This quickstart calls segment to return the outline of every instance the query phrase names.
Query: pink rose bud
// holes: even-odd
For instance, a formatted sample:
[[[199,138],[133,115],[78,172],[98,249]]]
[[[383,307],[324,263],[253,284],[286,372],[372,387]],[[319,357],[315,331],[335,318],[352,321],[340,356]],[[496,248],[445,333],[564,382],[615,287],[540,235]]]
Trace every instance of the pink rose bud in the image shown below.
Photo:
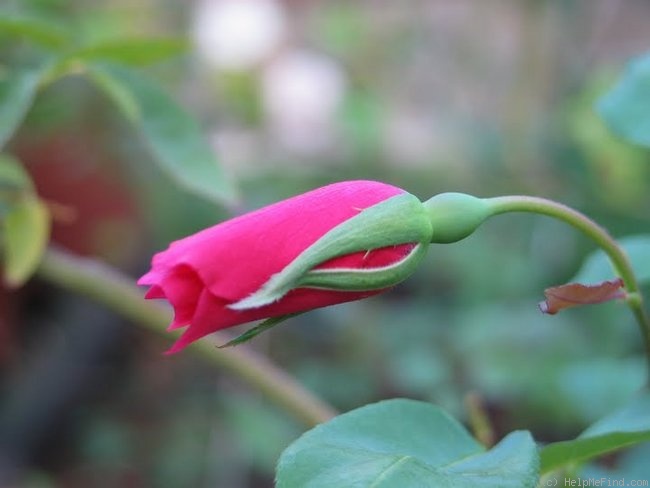
[[[422,258],[433,235],[430,213],[417,198],[401,189],[384,183],[369,181],[349,181],[326,186],[232,219],[175,242],[153,257],[151,270],[137,282],[141,285],[151,285],[145,298],[166,298],[173,306],[175,315],[169,329],[188,327],[168,352],[176,352],[203,336],[228,327],[261,319],[270,319],[273,324],[284,318],[312,309],[365,298],[386,290],[408,277]]]

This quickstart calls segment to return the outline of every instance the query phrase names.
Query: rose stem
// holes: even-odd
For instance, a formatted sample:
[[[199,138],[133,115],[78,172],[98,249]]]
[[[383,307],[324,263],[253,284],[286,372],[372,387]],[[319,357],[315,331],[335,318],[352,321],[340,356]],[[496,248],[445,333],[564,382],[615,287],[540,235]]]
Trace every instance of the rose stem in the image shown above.
[[[491,207],[491,215],[495,215],[510,212],[527,212],[545,215],[556,218],[565,222],[581,231],[593,240],[608,256],[614,269],[623,281],[627,293],[626,302],[632,311],[640,328],[644,339],[646,355],[648,360],[648,381],[650,381],[650,322],[644,308],[643,298],[632,267],[626,255],[622,249],[606,230],[588,217],[567,206],[551,200],[537,197],[515,195],[484,199]]]
[[[133,280],[110,267],[93,259],[81,258],[61,250],[49,249],[46,253],[37,272],[40,277],[61,287],[92,299],[138,324],[167,337],[166,329],[171,320],[169,309],[158,304],[144,301],[141,290],[133,284]],[[258,390],[265,394],[274,402],[309,427],[326,421],[338,414],[334,409],[303,387],[284,371],[264,357],[247,346],[219,349],[204,339],[188,346],[187,350],[201,356],[209,362],[233,373]],[[232,339],[229,333],[219,332],[214,334],[218,343],[225,343]]]

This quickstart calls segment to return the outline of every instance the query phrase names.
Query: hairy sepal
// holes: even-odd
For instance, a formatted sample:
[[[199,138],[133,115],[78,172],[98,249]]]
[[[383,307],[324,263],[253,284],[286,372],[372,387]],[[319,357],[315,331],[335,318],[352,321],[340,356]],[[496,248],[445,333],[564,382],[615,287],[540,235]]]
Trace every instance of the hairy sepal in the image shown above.
[[[291,318],[301,314],[301,312],[297,313],[293,313],[267,319],[236,337],[225,344],[218,346],[218,348],[227,348],[242,344],[249,341],[261,333]]]
[[[349,268],[337,268],[315,269],[308,272],[299,280],[299,287],[316,288],[343,291],[361,291],[382,289],[396,285],[412,274],[426,253],[428,247],[424,244],[418,243],[404,258],[390,265],[381,267],[359,269]]]
[[[361,251],[369,251],[393,245],[416,243],[424,244],[431,241],[432,229],[427,213],[422,204],[416,197],[408,193],[403,193],[363,210],[357,215],[343,222],[332,229],[306,249],[280,272],[272,276],[258,291],[229,307],[236,310],[243,310],[257,308],[270,304],[280,299],[294,288],[310,286],[304,283],[314,280],[324,283],[326,281],[337,283],[337,287],[331,289],[356,291],[375,290],[392,286],[407,276],[399,267],[400,262],[408,269],[414,266],[413,261],[422,251],[419,246],[416,253],[412,252],[397,263],[398,270],[386,270],[381,267],[378,275],[370,277],[373,270],[333,270],[334,279],[324,279],[325,273],[317,272],[314,279],[315,267],[331,259]],[[360,283],[351,288],[345,286],[344,282],[349,280]],[[382,274],[390,277],[389,284],[379,279]],[[352,271],[360,278],[353,278]],[[396,273],[402,278],[396,280]]]

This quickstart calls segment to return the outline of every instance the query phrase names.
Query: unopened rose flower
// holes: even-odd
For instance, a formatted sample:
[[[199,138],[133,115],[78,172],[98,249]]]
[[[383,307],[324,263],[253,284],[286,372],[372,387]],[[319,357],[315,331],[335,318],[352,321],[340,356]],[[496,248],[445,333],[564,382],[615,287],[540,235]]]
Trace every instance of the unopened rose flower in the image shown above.
[[[174,308],[174,319],[169,329],[188,327],[168,352],[176,352],[203,336],[228,327],[261,319],[282,318],[312,309],[369,297],[395,285],[410,275],[422,258],[434,236],[431,211],[414,196],[397,187],[375,181],[350,181],[329,185],[237,217],[175,242],[153,257],[151,270],[137,282],[141,285],[151,285],[145,298],[166,298]]]

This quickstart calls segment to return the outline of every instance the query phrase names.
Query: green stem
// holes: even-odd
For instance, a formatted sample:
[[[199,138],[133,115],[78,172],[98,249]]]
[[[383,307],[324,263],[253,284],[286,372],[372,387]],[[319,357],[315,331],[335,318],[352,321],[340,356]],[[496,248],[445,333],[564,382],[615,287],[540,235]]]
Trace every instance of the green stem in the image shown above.
[[[643,335],[648,363],[649,374],[648,378],[650,382],[650,322],[644,308],[643,299],[634,271],[626,255],[622,249],[606,230],[595,222],[579,212],[565,205],[544,198],[525,196],[506,196],[484,199],[490,210],[490,216],[510,212],[526,212],[546,215],[563,221],[580,230],[594,241],[608,256],[615,271],[622,279],[627,292],[626,302],[632,311],[635,317]]]
[[[166,328],[171,320],[169,309],[158,304],[144,301],[142,292],[133,283],[132,279],[103,264],[91,259],[81,258],[59,250],[50,249],[46,253],[38,271],[40,277],[59,286],[92,299],[138,324],[169,338]],[[334,417],[337,413],[334,409],[305,389],[290,376],[267,359],[246,346],[224,349],[218,349],[208,341],[203,340],[188,346],[187,350],[201,356],[214,365],[230,371],[252,386],[268,396],[271,400],[309,427],[322,423]],[[222,344],[232,339],[230,334],[220,332],[213,334],[217,343]]]

